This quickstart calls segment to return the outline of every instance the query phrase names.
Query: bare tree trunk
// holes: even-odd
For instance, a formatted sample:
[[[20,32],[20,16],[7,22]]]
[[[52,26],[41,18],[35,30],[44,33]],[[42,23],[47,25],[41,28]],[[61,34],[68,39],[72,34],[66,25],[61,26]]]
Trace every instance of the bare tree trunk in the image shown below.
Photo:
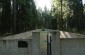
[[[16,14],[17,16],[16,9],[16,0],[13,0],[13,21],[14,19],[13,26],[13,33],[16,34],[17,32],[16,27],[17,21],[17,19]]]
[[[62,30],[63,30],[63,23],[62,12],[62,0],[60,0],[61,6],[61,11],[60,18],[60,22],[59,27],[60,25],[59,29]]]

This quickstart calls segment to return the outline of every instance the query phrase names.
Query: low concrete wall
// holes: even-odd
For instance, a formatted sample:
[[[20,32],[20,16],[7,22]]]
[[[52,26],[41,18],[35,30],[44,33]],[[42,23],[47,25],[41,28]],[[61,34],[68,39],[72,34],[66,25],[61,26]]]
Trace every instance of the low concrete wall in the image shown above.
[[[32,32],[32,37],[30,32],[28,36],[28,33],[26,33],[28,32],[16,35],[5,37],[0,38],[0,55],[40,55],[40,32]],[[23,45],[25,45],[21,43],[25,41],[27,43],[27,47],[23,47]],[[19,45],[18,41],[20,41],[22,46],[22,47],[19,47],[18,43]],[[28,37],[31,36],[31,39]]]
[[[32,39],[28,39],[24,38],[24,35],[23,38],[19,39],[21,38],[15,39],[11,39],[11,40],[8,38],[2,38],[3,40],[0,39],[0,55],[40,55],[41,54],[40,51],[40,32],[33,32],[32,35]],[[52,55],[85,55],[85,46],[84,41],[85,43],[85,38],[81,37],[83,38],[77,38],[77,35],[76,38],[73,38],[73,34],[71,37],[70,35],[70,38],[65,38],[67,37],[64,38],[60,38],[60,32],[58,31],[52,31],[50,32],[52,36],[52,37],[51,41],[52,39],[51,44],[52,42],[51,46],[52,50],[50,51],[52,51]],[[18,48],[18,41],[26,41],[28,43],[28,47],[26,48]],[[68,37],[69,35],[66,36]]]
[[[60,45],[60,49],[61,55],[85,55],[85,38],[61,38]]]
[[[72,34],[71,33],[67,33],[67,32],[66,33],[63,33],[63,34],[65,37],[62,37],[60,38],[60,35],[58,31],[54,31],[50,33],[52,34],[52,40],[51,43],[52,45],[51,46],[52,48],[51,48],[52,49],[51,51],[52,51],[52,55],[85,55],[85,37],[82,37],[82,35]],[[85,36],[84,34],[83,36]],[[61,34],[62,34],[62,33]],[[65,35],[64,34],[65,34]],[[70,34],[71,34],[71,35]]]
[[[31,53],[31,42],[33,41],[29,40],[0,40],[0,55],[31,55],[32,51]],[[26,41],[28,43],[28,47],[26,48],[18,48],[18,41]]]

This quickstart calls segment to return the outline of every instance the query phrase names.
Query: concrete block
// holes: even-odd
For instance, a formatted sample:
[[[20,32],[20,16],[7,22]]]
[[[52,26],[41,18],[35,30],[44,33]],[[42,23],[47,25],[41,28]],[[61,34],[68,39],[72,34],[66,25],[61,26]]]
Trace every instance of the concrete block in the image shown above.
[[[52,55],[60,55],[60,32],[58,31],[51,31],[52,38],[50,39],[52,40],[51,43],[51,47],[52,51],[51,49]]]
[[[32,35],[32,55],[40,55],[40,32],[33,32]]]

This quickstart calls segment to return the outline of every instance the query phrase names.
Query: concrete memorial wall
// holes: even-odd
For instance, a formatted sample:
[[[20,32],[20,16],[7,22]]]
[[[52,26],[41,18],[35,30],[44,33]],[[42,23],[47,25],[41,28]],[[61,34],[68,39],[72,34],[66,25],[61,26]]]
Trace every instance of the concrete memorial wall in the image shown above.
[[[24,40],[23,38],[25,37],[20,38],[22,37],[18,37],[21,39],[15,39],[17,37],[16,35],[15,38],[14,38],[14,36],[11,37],[7,39],[8,38],[3,37],[5,38],[0,39],[0,55],[41,55],[40,50],[40,32],[32,32],[32,39],[27,39],[27,36]],[[69,37],[71,38],[66,38],[69,36],[65,36],[65,38],[60,38],[61,33],[59,32],[61,31],[50,31],[51,37],[51,55],[85,55],[85,43],[84,45],[85,41],[85,37],[83,35],[81,39],[81,34],[80,36],[79,34],[80,38],[76,35],[74,35],[70,34],[73,35]],[[9,39],[13,37],[14,39],[13,39]],[[23,36],[26,34],[21,35]]]
[[[31,42],[33,41],[29,40],[0,40],[0,55],[30,55],[32,53],[31,50]]]
[[[52,42],[51,40],[52,45],[51,43],[52,51],[52,55],[85,55],[85,35],[81,35],[77,34],[79,35],[74,34],[74,35],[71,33],[68,34],[70,35],[71,34],[70,38],[69,36],[65,36],[64,38],[60,38],[61,33],[59,31],[55,32],[57,31],[53,31],[52,33],[51,31],[52,37]],[[59,35],[59,33],[60,33],[60,34]],[[65,33],[64,32],[64,34],[65,34]],[[69,38],[68,39],[68,37],[69,37]]]
[[[19,35],[17,36],[17,35],[6,37],[0,39],[0,55],[40,55],[40,32],[32,32],[32,39],[28,39],[27,37],[24,37],[24,33],[21,34],[23,35]],[[27,36],[27,35],[26,34],[26,36]],[[18,37],[19,36],[19,39]],[[21,37],[20,38],[20,36],[21,36]],[[22,38],[22,36],[23,36],[23,37]],[[13,37],[13,38],[12,39],[12,37]]]
[[[61,52],[61,55],[85,55],[85,38],[73,38],[71,39],[61,39],[60,45],[62,46],[60,46],[61,50],[60,48]]]

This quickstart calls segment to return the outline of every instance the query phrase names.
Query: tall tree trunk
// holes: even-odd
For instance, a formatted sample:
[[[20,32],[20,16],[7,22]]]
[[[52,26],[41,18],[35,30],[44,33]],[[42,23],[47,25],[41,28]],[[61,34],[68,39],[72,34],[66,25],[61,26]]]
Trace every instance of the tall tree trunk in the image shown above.
[[[60,22],[59,26],[60,24],[59,29],[62,30],[63,30],[63,20],[62,15],[63,17],[62,12],[62,0],[60,0],[61,5],[61,9],[60,18]]]
[[[17,22],[17,18],[16,15],[17,17],[16,8],[16,0],[13,0],[13,21],[14,19],[13,26],[13,34],[16,34],[17,32],[16,26]]]

